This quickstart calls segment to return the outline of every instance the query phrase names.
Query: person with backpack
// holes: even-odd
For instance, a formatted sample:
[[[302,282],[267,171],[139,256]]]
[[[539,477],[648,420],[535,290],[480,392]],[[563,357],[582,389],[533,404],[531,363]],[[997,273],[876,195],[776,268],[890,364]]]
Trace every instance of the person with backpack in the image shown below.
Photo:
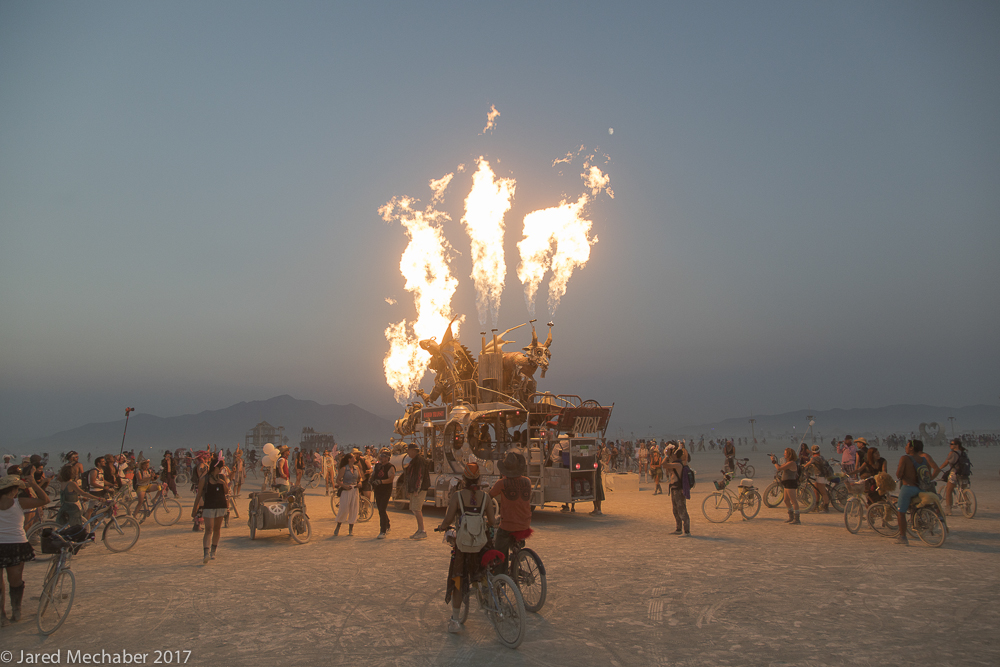
[[[812,453],[807,465],[812,467],[814,474],[814,478],[812,482],[814,488],[821,499],[821,505],[817,510],[825,513],[829,513],[831,500],[827,488],[827,479],[833,475],[832,466],[822,457],[819,445],[813,445],[811,449]]]
[[[896,476],[900,481],[897,509],[897,514],[900,533],[895,543],[908,546],[908,540],[906,536],[906,514],[913,498],[923,491],[935,491],[935,486],[933,480],[940,470],[931,457],[923,451],[923,441],[915,439],[907,442],[904,455],[900,458],[897,468]]]
[[[947,480],[945,491],[946,515],[952,515],[953,493],[956,485],[962,482],[967,482],[970,475],[972,465],[967,452],[960,439],[956,438],[950,442],[950,452],[944,463],[946,471],[942,473],[942,478]]]
[[[452,615],[447,628],[450,633],[461,632],[460,618],[462,603],[469,591],[470,582],[482,569],[482,555],[492,547],[486,528],[496,524],[494,505],[489,496],[480,487],[480,471],[477,463],[469,463],[464,467],[462,481],[458,490],[451,496],[445,516],[437,530],[446,530],[457,518],[458,524],[454,539],[454,545],[449,566],[445,600],[451,603]]]
[[[690,482],[689,469],[684,460],[684,450],[680,448],[675,448],[672,444],[668,446],[665,462],[661,465],[667,475],[668,485],[668,492],[671,498],[673,514],[676,522],[676,529],[672,534],[680,536],[690,537],[690,518],[686,506],[686,500],[690,498]]]

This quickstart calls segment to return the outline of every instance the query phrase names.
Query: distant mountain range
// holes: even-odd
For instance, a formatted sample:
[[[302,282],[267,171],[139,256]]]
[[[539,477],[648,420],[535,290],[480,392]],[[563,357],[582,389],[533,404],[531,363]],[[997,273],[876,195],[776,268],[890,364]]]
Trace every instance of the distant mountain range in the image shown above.
[[[231,449],[238,443],[244,443],[247,432],[262,421],[281,428],[289,446],[297,446],[303,427],[309,427],[320,433],[330,433],[342,446],[386,443],[393,434],[393,421],[371,413],[355,405],[327,405],[283,395],[263,401],[243,402],[224,409],[166,418],[136,412],[129,421],[125,448],[157,452],[178,447],[200,449],[209,444]],[[755,415],[754,430],[758,436],[804,433],[808,426],[807,415],[815,416],[815,434],[830,437],[851,433],[856,436],[894,433],[907,434],[918,431],[921,423],[939,422],[952,434],[952,424],[947,417],[953,417],[956,432],[1000,432],[1000,406],[982,405],[954,408],[919,405],[896,405],[869,409],[802,410],[776,415]],[[49,452],[55,454],[73,449],[82,452],[102,453],[117,452],[121,444],[124,419],[112,422],[94,423],[29,441],[17,453]],[[750,436],[750,427],[748,415],[712,423],[688,426],[677,431],[672,437],[733,437]]]
[[[274,427],[285,427],[283,432],[291,448],[298,444],[303,427],[309,427],[320,433],[331,433],[340,445],[361,445],[387,442],[393,434],[393,422],[366,411],[355,405],[322,405],[312,400],[299,400],[285,394],[265,401],[242,402],[224,409],[166,418],[136,412],[129,418],[125,448],[163,453],[165,449],[187,448],[201,449],[210,444],[225,448],[235,448],[237,443],[244,443],[247,432],[264,420]],[[63,452],[73,449],[81,452],[106,453],[119,452],[125,423],[123,419],[118,421],[90,424],[29,441],[22,448],[24,452]]]
[[[906,435],[912,432],[918,433],[920,424],[936,422],[944,425],[948,434],[968,432],[1000,432],[1000,406],[982,405],[953,408],[922,405],[895,405],[878,408],[838,409],[813,411],[802,410],[775,415],[754,415],[754,430],[758,436],[768,432],[778,434],[805,433],[808,428],[808,415],[814,415],[814,433],[830,436],[849,434],[857,436],[894,433]],[[680,434],[731,437],[747,436],[751,433],[750,415],[713,423],[690,426],[680,430]]]

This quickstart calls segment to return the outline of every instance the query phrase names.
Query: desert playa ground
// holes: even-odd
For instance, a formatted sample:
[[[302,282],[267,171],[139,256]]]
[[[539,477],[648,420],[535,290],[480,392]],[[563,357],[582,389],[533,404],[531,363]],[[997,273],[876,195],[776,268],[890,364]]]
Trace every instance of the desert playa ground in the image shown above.
[[[139,542],[129,553],[113,554],[97,543],[72,561],[78,587],[72,611],[64,626],[48,639],[36,633],[34,616],[45,565],[26,565],[25,619],[1,631],[0,650],[11,651],[15,664],[22,652],[60,652],[65,665],[68,651],[148,654],[142,664],[154,664],[157,651],[190,651],[189,665],[444,664],[505,665],[844,665],[911,664],[994,665],[1000,663],[997,630],[1000,625],[1000,450],[971,450],[979,508],[976,518],[950,517],[951,532],[944,546],[934,550],[914,540],[907,549],[864,528],[855,536],[845,530],[841,514],[808,514],[800,527],[784,525],[785,512],[765,508],[749,523],[736,515],[723,524],[709,524],[699,510],[722,463],[719,452],[695,453],[694,464],[700,479],[690,502],[694,539],[675,538],[668,496],[656,496],[633,475],[616,476],[601,518],[588,516],[589,504],[575,514],[560,514],[556,507],[535,513],[532,545],[544,559],[548,574],[548,599],[540,614],[529,614],[526,639],[518,650],[502,648],[486,618],[473,607],[463,635],[449,635],[445,630],[450,608],[443,602],[448,550],[437,534],[422,542],[405,539],[415,528],[411,514],[393,511],[391,539],[377,540],[378,520],[358,525],[355,537],[333,537],[332,511],[321,488],[307,496],[314,534],[308,545],[293,545],[286,532],[263,531],[251,542],[245,519],[233,521],[224,535],[217,561],[201,564],[201,534],[192,533],[188,521],[167,528],[146,521]],[[772,479],[764,453],[751,454],[761,491]],[[427,526],[437,525],[444,512],[430,509]],[[193,498],[185,493],[186,514]]]

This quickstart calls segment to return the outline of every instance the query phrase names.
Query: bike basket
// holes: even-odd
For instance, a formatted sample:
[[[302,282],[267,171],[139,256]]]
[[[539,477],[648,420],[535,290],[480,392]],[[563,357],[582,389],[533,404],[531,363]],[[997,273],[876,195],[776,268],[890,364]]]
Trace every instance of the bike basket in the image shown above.
[[[725,488],[727,484],[725,480],[721,481],[716,480],[714,483],[716,490],[720,491],[724,489]]]
[[[59,554],[64,546],[68,546],[69,542],[51,528],[47,528],[42,530],[40,542],[42,554]]]
[[[743,488],[750,488],[750,489],[754,488],[754,484],[752,480],[748,479],[744,478],[746,479],[742,479],[739,486]]]

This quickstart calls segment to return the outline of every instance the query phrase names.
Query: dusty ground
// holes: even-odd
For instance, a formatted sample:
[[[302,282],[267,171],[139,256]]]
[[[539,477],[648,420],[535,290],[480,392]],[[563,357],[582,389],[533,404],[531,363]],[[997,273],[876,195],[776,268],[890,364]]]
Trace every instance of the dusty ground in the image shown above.
[[[378,520],[357,526],[355,538],[333,537],[332,513],[322,490],[309,493],[314,538],[308,545],[292,545],[286,532],[264,531],[252,542],[244,519],[225,532],[218,561],[201,566],[201,534],[193,534],[187,522],[165,529],[148,520],[136,548],[125,554],[112,554],[98,543],[72,562],[78,584],[75,604],[65,625],[48,639],[37,634],[33,618],[45,566],[27,565],[26,619],[0,634],[0,650],[46,652],[70,650],[147,653],[145,664],[153,664],[156,650],[191,650],[189,665],[437,664],[536,665],[680,665],[999,664],[1000,580],[1000,451],[973,451],[973,485],[980,501],[977,518],[951,517],[951,534],[942,548],[900,547],[864,528],[857,536],[847,533],[840,514],[804,515],[802,526],[785,526],[783,511],[764,509],[752,522],[707,523],[699,510],[722,457],[716,452],[695,454],[699,483],[690,502],[694,539],[669,536],[674,527],[667,496],[655,496],[633,476],[618,476],[602,517],[560,513],[553,509],[536,513],[533,543],[548,569],[548,600],[541,613],[529,616],[526,641],[515,651],[500,647],[486,618],[473,610],[462,636],[444,632],[449,610],[443,600],[448,551],[437,536],[417,543],[404,538],[415,530],[412,515],[393,511],[390,539],[377,542]],[[763,454],[756,454],[758,488],[771,480]],[[429,510],[428,525],[439,523],[443,511]]]

